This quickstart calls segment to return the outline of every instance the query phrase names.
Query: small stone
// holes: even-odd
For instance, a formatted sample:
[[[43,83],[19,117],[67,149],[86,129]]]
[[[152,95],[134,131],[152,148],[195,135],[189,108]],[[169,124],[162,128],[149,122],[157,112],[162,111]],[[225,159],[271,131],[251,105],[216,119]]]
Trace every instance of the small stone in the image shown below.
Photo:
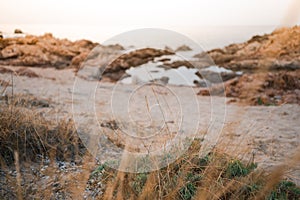
[[[23,31],[20,29],[15,29],[14,32],[16,34],[23,34]]]
[[[203,89],[201,90],[196,94],[199,95],[206,96],[210,96],[210,91],[207,89]]]
[[[56,182],[52,184],[53,187],[57,187],[61,184],[58,182]]]
[[[282,99],[282,96],[277,95],[273,97],[275,98],[273,99],[280,100]]]

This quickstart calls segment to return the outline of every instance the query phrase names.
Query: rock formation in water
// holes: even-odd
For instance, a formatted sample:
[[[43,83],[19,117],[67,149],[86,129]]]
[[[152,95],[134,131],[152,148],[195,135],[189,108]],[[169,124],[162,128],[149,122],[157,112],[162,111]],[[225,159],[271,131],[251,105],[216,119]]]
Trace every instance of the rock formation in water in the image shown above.
[[[150,61],[153,61],[156,57],[160,57],[164,55],[170,55],[174,54],[174,53],[167,50],[156,49],[152,48],[143,48],[145,49],[140,49],[126,53],[122,55],[113,61],[110,65],[105,68],[105,70],[102,75],[112,81],[116,81],[123,77],[125,73],[125,71],[131,67],[135,67],[146,63]]]

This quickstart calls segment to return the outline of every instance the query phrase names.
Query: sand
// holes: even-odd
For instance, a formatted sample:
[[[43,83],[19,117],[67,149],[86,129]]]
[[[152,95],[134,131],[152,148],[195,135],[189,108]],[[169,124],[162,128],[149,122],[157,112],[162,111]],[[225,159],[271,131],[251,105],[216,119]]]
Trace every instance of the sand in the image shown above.
[[[58,120],[65,117],[77,120],[78,129],[85,126],[91,129],[99,129],[99,124],[108,120],[114,119],[121,123],[123,129],[128,132],[133,131],[125,125],[136,123],[142,127],[150,127],[146,134],[151,134],[161,130],[164,121],[170,121],[170,129],[176,134],[177,132],[186,133],[190,137],[198,137],[203,139],[203,146],[211,148],[216,147],[223,150],[232,155],[248,161],[252,159],[259,164],[257,166],[270,171],[276,166],[287,162],[295,152],[299,151],[300,131],[300,106],[295,104],[287,104],[279,106],[243,106],[233,103],[227,103],[230,99],[222,97],[207,97],[196,95],[200,88],[193,87],[169,86],[162,87],[158,86],[154,87],[156,95],[160,101],[161,107],[154,102],[158,99],[153,95],[153,87],[147,85],[127,85],[92,81],[76,78],[72,69],[58,70],[53,69],[29,68],[41,77],[31,78],[24,76],[13,76],[13,86],[14,94],[30,94],[50,101],[50,107],[42,109],[44,116]],[[286,175],[299,185],[300,181],[300,166],[293,166]],[[0,74],[0,79],[12,83],[12,76],[7,72],[6,74]],[[13,87],[9,86],[6,91],[7,96],[11,94]],[[149,124],[149,112],[154,122]],[[160,115],[163,108],[165,115]]]

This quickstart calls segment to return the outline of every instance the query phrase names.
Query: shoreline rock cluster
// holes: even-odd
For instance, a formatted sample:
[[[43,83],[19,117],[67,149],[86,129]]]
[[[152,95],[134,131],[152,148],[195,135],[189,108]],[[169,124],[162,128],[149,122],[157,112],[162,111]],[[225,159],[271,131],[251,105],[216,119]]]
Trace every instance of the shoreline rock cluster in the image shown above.
[[[300,26],[296,26],[291,28],[281,28],[274,31],[270,34],[266,34],[261,36],[257,35],[252,37],[251,39],[243,43],[237,44],[232,44],[222,49],[214,49],[207,52],[210,57],[212,58],[216,65],[235,71],[241,70],[247,72],[266,71],[289,70],[293,70],[300,69]],[[202,56],[199,54],[194,56],[197,57]]]
[[[172,55],[175,53],[170,51],[166,50],[150,48],[143,48],[145,49],[140,49],[129,52],[130,53],[123,54],[112,62],[105,70],[102,75],[108,78],[112,81],[117,81],[122,77],[125,75],[125,71],[131,67],[136,67],[146,63],[150,61],[153,61],[155,58],[160,57],[164,55]]]
[[[0,39],[0,65],[20,66],[41,67],[54,67],[58,69],[66,68],[72,66],[76,68],[82,63],[88,54],[94,47],[98,45],[97,43],[94,43],[88,40],[80,40],[73,42],[66,39],[59,39],[55,38],[52,34],[48,33],[42,36],[38,36],[28,35],[22,38],[12,38]]]
[[[225,88],[226,96],[239,98],[241,102],[252,105],[280,105],[285,103],[300,104],[300,70],[290,72],[292,71],[284,71],[263,73],[251,74],[247,74],[237,79],[232,80],[226,83],[225,84]]]
[[[235,71],[239,70],[243,72],[243,76],[224,82],[226,96],[238,98],[240,102],[252,105],[280,105],[286,103],[293,103],[300,104],[300,26],[296,26],[291,28],[283,28],[275,30],[270,34],[266,34],[262,36],[255,36],[246,42],[239,44],[232,44],[222,49],[214,49],[207,52],[212,58],[216,64],[225,68]],[[198,92],[202,95],[209,95],[209,90]],[[194,57],[202,56],[199,54]]]
[[[196,66],[207,67],[211,66],[210,57],[216,65],[233,72],[232,73],[224,72],[216,74],[210,71],[200,70],[196,75],[202,78],[213,79],[217,75],[222,77],[218,80],[224,81],[226,96],[238,98],[242,102],[254,105],[279,105],[283,103],[296,103],[300,104],[299,79],[300,81],[300,26],[296,26],[289,28],[281,28],[276,30],[271,33],[260,36],[255,36],[243,43],[229,45],[221,49],[215,49],[194,56],[196,60],[173,60],[167,57],[175,55],[176,51],[190,51],[191,49],[185,45],[180,46],[174,51],[169,48],[163,49],[145,48],[126,52],[122,46],[117,44],[105,46],[86,40],[70,41],[66,39],[58,39],[49,33],[42,36],[36,36],[28,35],[24,37],[12,38],[0,38],[0,65],[5,66],[40,67],[52,67],[57,69],[74,68],[76,72],[80,71],[80,67],[84,61],[93,68],[87,70],[86,74],[89,76],[90,72],[98,70],[97,74],[102,74],[102,80],[114,82],[125,76],[128,69],[142,65],[149,62],[162,62],[165,68],[178,68],[182,66],[189,68]],[[36,77],[36,75],[23,69],[20,73],[31,77]],[[5,73],[8,71],[2,67],[0,73]],[[208,91],[198,93],[208,95]]]

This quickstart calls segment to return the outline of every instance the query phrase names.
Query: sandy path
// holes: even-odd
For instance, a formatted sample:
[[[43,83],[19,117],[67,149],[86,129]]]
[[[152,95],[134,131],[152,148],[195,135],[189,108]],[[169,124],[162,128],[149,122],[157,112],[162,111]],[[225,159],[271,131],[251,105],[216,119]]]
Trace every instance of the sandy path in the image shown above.
[[[156,99],[153,95],[152,87],[143,86],[138,89],[132,85],[122,85],[107,83],[98,84],[94,81],[77,80],[75,91],[74,107],[75,117],[83,118],[82,125],[98,128],[99,120],[117,118],[122,122],[137,122],[143,125],[149,122],[149,112],[157,126],[153,129],[149,128],[149,132],[160,130],[163,120],[171,121],[170,129],[176,132],[180,126],[180,131],[186,132],[197,133],[197,137],[205,138],[204,143],[212,146],[217,143],[229,153],[249,160],[254,154],[254,160],[259,166],[268,170],[290,158],[299,146],[300,136],[300,107],[296,105],[283,105],[279,107],[247,106],[241,106],[234,104],[226,104],[227,99],[220,97],[205,97],[194,94],[200,89],[183,87],[156,87],[156,92],[166,115],[161,115],[161,108],[155,103]],[[58,120],[62,117],[72,117],[72,94],[75,78],[73,70],[62,70],[30,68],[42,77],[40,78],[30,78],[23,76],[18,77],[14,76],[14,92],[32,94],[36,96],[48,99],[52,102],[50,108],[46,109],[48,116],[54,117]],[[300,168],[294,169],[289,173],[298,184],[300,179]],[[11,82],[11,76],[7,74],[0,74],[0,79]],[[7,95],[11,93],[11,86],[6,91]],[[113,117],[112,114],[111,103],[113,105]],[[124,126],[127,131],[132,130]]]

